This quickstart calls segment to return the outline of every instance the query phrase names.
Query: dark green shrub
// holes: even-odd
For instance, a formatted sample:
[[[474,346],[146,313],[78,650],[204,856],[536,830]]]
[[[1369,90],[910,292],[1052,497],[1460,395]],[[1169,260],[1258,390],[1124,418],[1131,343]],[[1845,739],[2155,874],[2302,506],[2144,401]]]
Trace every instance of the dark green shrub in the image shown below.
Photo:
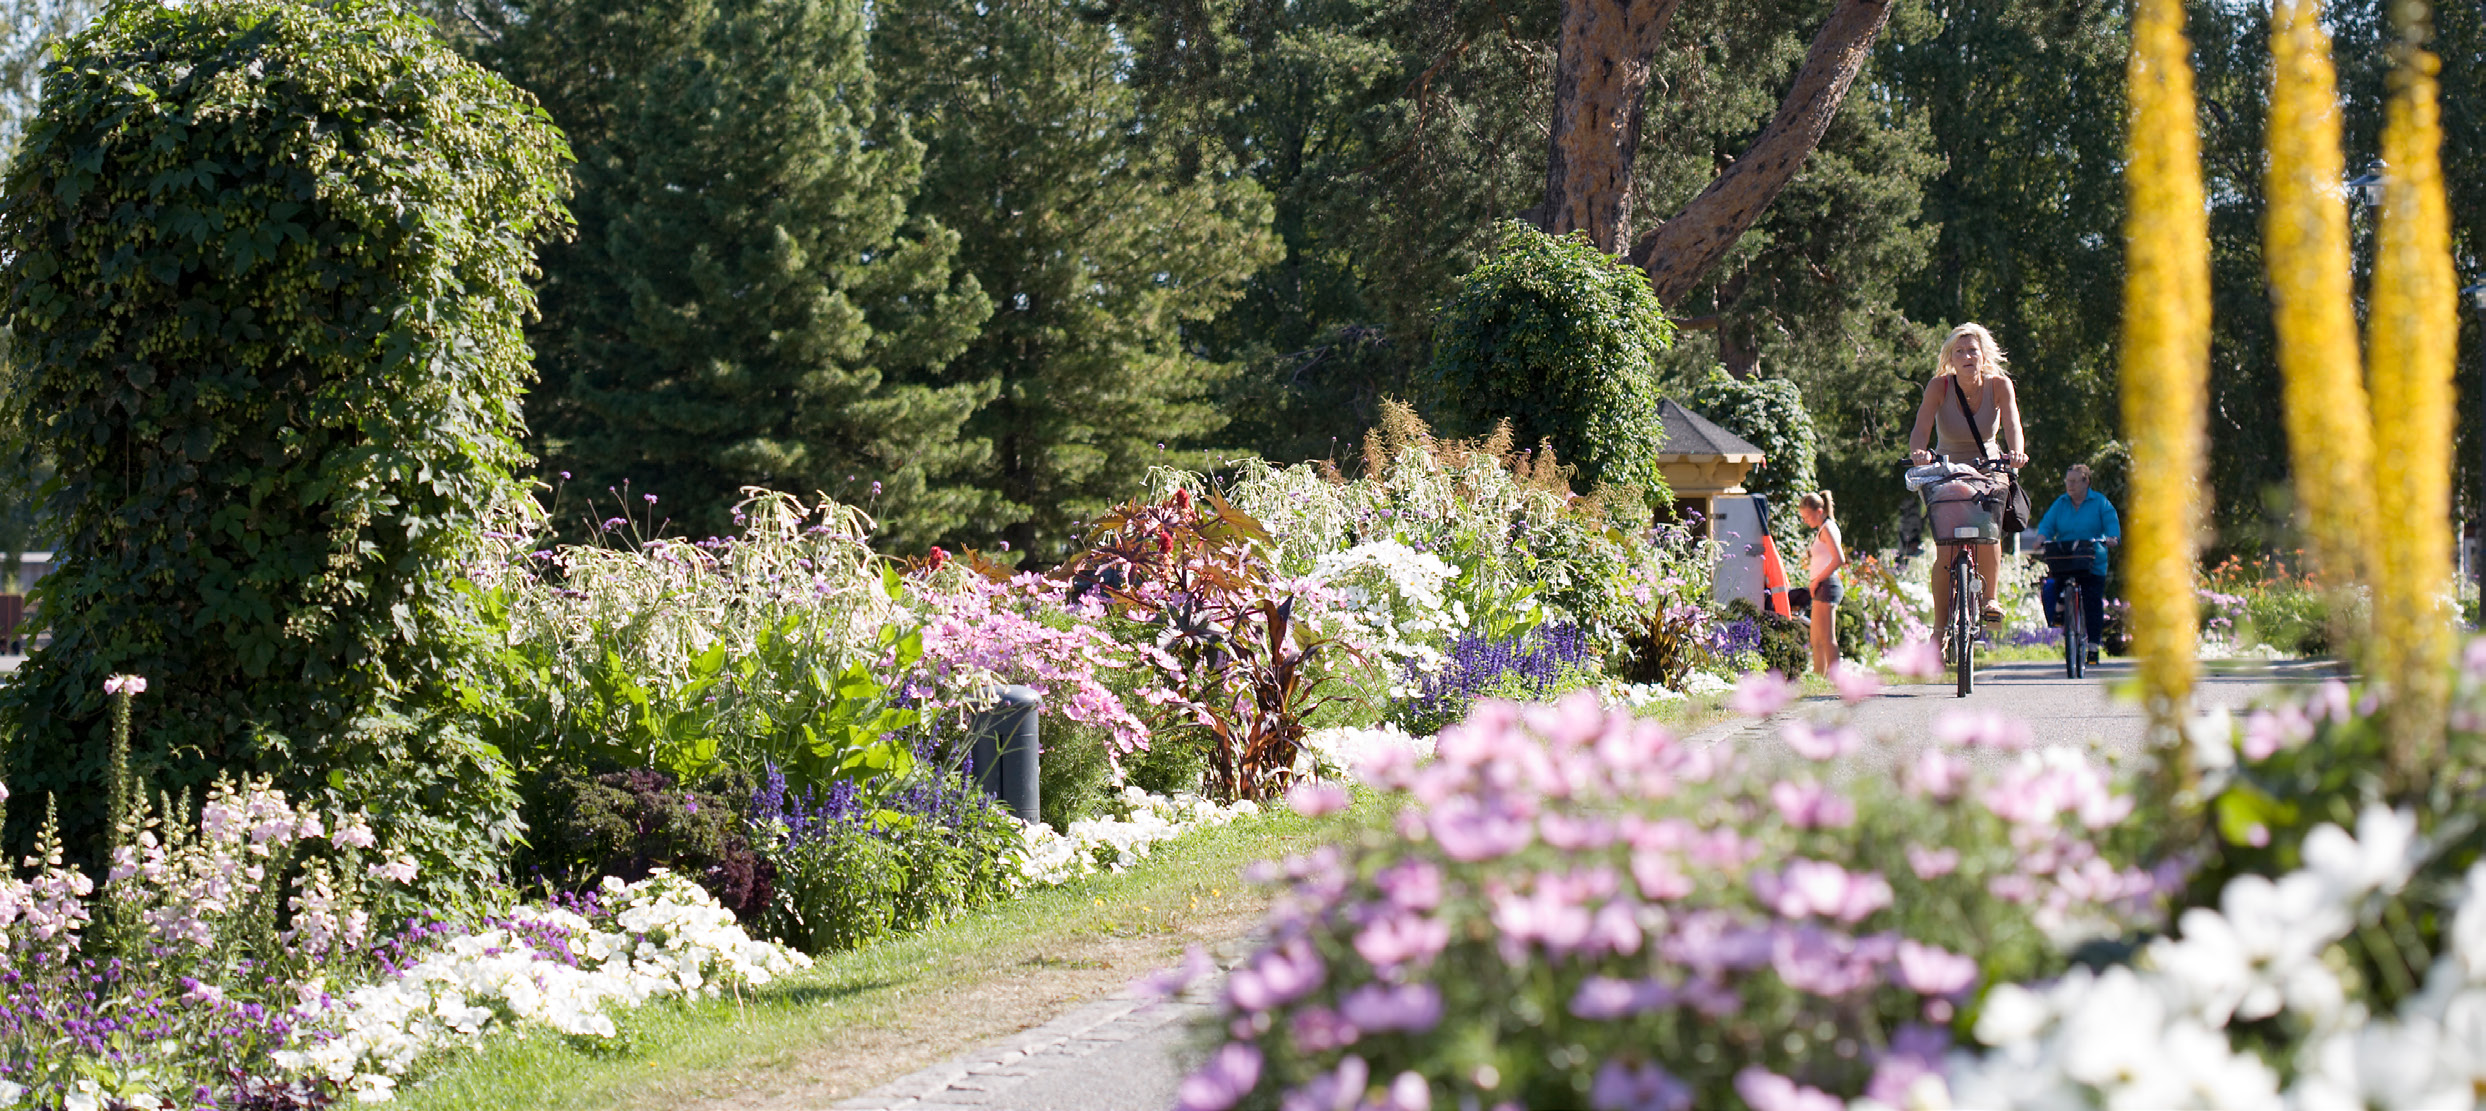
[[[996,807],[972,800],[941,816],[885,812],[823,822],[769,843],[766,851],[776,869],[776,893],[761,924],[766,933],[811,954],[848,949],[937,922],[1000,899],[1014,889],[1020,837],[1016,824]]]
[[[487,510],[513,493],[533,245],[561,228],[562,139],[524,93],[454,55],[427,23],[377,0],[193,0],[181,5],[117,4],[63,48],[0,199],[0,261],[17,368],[5,396],[16,442],[57,465],[41,499],[60,531],[62,562],[33,592],[54,639],[0,695],[0,714],[19,724],[6,758],[12,787],[58,795],[65,829],[84,855],[100,840],[106,675],[137,672],[150,680],[135,768],[153,789],[200,788],[220,770],[272,772],[288,794],[373,811],[386,841],[415,851],[432,881],[488,869],[516,825],[510,781],[495,751],[436,717],[461,673],[468,633],[456,589]],[[18,807],[12,844],[24,845],[33,807]]]
[[[1203,792],[1209,765],[1208,749],[1211,739],[1204,730],[1193,727],[1188,729],[1174,729],[1157,733],[1148,749],[1124,756],[1123,760],[1127,782],[1157,795],[1198,794]]]
[[[1748,599],[1739,598],[1729,603],[1725,611],[1726,622],[1749,621],[1756,625],[1760,635],[1757,647],[1765,668],[1777,671],[1790,678],[1802,675],[1810,666],[1811,661],[1808,626],[1794,618],[1781,616],[1770,610],[1761,610]]]
[[[1603,254],[1581,236],[1552,237],[1520,222],[1505,223],[1496,252],[1462,279],[1459,290],[1442,310],[1429,379],[1443,413],[1477,432],[1506,417],[1519,444],[1532,445],[1549,439],[1560,456],[1578,463],[1582,488],[1601,484],[1666,496],[1656,459],[1662,439],[1653,359],[1672,344],[1672,329],[1644,274],[1622,261]]]
[[[661,867],[694,880],[746,922],[756,920],[771,901],[773,868],[760,856],[750,838],[747,813],[754,786],[748,777],[728,773],[687,788],[666,772],[644,768],[591,775],[561,768],[529,800],[526,814],[530,835],[528,861],[560,887],[586,888],[611,875],[635,882]]]
[[[1094,817],[1106,808],[1112,789],[1112,762],[1108,754],[1109,729],[1072,722],[1058,715],[1048,715],[1040,725],[1040,800],[1042,821],[1059,831],[1067,831],[1070,822]]]
[[[1785,379],[1738,380],[1716,367],[1693,393],[1689,407],[1760,448],[1766,459],[1745,478],[1744,487],[1765,499],[1771,511],[1770,531],[1777,540],[1783,557],[1800,574],[1810,535],[1797,513],[1798,498],[1820,488],[1816,464],[1818,442],[1814,424],[1795,382]]]

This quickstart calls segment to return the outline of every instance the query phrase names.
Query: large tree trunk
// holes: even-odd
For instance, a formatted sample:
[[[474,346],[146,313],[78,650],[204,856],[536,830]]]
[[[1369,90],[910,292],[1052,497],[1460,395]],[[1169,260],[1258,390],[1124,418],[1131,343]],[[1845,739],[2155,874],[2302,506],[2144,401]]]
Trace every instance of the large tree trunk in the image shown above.
[[[1556,64],[1543,226],[1553,235],[1583,230],[1598,248],[1610,254],[1621,254],[1628,239],[1633,196],[1632,170],[1640,135],[1652,58],[1681,0],[1567,0]]]
[[[1651,58],[1679,0],[1565,0],[1563,30],[1556,66],[1545,227],[1556,234],[1583,228],[1602,249],[1620,252],[1629,225],[1632,170]],[[1644,232],[1630,244],[1629,259],[1646,270],[1660,302],[1672,307],[1720,260],[1801,167],[1828,128],[1889,16],[1891,0],[1841,0],[1816,37],[1776,116],[1750,147],[1677,215]]]

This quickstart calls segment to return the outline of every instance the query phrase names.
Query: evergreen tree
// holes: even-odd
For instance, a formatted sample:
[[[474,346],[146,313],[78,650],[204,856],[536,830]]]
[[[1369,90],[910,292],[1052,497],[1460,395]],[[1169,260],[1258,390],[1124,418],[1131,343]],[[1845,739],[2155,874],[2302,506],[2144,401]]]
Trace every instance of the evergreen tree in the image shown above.
[[[594,492],[621,485],[667,498],[659,509],[690,530],[721,530],[744,484],[828,494],[871,505],[892,545],[915,546],[991,513],[995,499],[965,483],[988,456],[987,444],[959,436],[968,414],[993,395],[989,381],[927,381],[973,339],[990,306],[972,278],[953,274],[956,234],[906,213],[920,170],[921,145],[876,107],[862,0],[532,0],[503,10],[481,55],[540,98],[577,149],[576,242],[546,252],[542,324],[534,333],[542,382],[528,410],[540,454]]]
[[[1008,502],[985,510],[964,532],[968,540],[1002,539],[1027,558],[1057,559],[1076,522],[1138,490],[1145,467],[1165,460],[1198,467],[1205,457],[1179,449],[1204,447],[1225,422],[1207,396],[1229,367],[1201,356],[1184,334],[1231,303],[1246,278],[1276,257],[1266,195],[1250,180],[1217,172],[1216,162],[1189,165],[1157,138],[1161,122],[1146,113],[1124,75],[1131,61],[1114,31],[1068,0],[893,0],[876,9],[875,69],[928,148],[917,211],[961,232],[961,263],[995,299],[995,314],[978,339],[948,370],[958,388],[998,391],[968,428],[993,444],[988,481]]]

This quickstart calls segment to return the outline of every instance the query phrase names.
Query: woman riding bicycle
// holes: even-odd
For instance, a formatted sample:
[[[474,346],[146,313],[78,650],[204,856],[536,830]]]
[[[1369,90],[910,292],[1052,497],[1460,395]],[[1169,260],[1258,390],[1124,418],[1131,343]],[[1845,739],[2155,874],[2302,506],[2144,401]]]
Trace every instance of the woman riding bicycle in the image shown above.
[[[2098,654],[2097,635],[2103,628],[2104,579],[2109,567],[2107,548],[2120,542],[2120,520],[2113,504],[2090,488],[2091,469],[2087,465],[2075,463],[2067,470],[2064,481],[2066,492],[2052,503],[2034,528],[2048,541],[2093,541],[2095,552],[2086,570],[2068,572],[2068,576],[2079,580],[2088,661],[2094,663]],[[2042,589],[2043,606],[2050,619],[2058,614],[2062,572],[2048,578]]]
[[[1938,458],[1957,463],[1997,457],[2017,468],[2027,462],[2021,418],[2013,383],[2004,373],[2005,356],[1988,329],[1971,322],[1954,329],[1941,348],[1937,373],[1926,387],[1909,441],[1912,463],[1925,464]],[[1977,573],[1982,580],[1981,619],[1988,624],[1999,624],[2004,616],[1995,598],[1999,582],[1999,544],[1974,544]],[[1937,536],[1937,558],[1930,562],[1935,629],[1949,629],[1951,601],[1944,582],[1958,545],[1942,543]],[[1936,435],[1931,453],[1918,446],[1927,443],[1929,435]],[[1997,438],[2005,450],[1995,452]]]

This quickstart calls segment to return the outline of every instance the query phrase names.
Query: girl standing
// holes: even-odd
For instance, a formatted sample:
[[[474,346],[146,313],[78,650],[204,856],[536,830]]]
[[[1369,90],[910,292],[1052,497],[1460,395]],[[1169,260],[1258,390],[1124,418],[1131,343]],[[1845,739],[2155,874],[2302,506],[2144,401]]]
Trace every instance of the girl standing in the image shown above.
[[[1799,500],[1799,516],[1806,525],[1816,530],[1809,549],[1808,568],[1811,617],[1810,643],[1813,670],[1827,676],[1838,660],[1836,633],[1836,611],[1844,590],[1837,573],[1847,563],[1841,538],[1834,518],[1834,498],[1828,490],[1804,494]]]

